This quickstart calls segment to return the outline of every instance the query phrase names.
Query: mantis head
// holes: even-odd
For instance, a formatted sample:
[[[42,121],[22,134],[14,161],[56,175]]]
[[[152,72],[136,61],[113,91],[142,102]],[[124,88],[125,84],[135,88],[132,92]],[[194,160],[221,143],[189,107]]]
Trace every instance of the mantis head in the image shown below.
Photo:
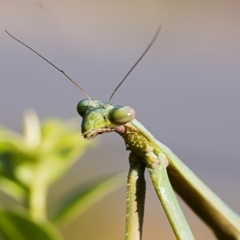
[[[95,138],[99,134],[115,131],[116,128],[127,123],[131,121],[135,118],[135,112],[133,108],[126,106],[113,105],[108,103],[101,102],[96,100],[92,101],[85,99],[80,101],[77,105],[77,111],[82,118],[82,123],[81,127],[83,136],[84,138],[89,140]]]
[[[99,134],[115,131],[120,131],[121,126],[131,121],[135,118],[135,111],[130,107],[126,106],[122,106],[110,104],[112,98],[118,89],[122,84],[128,76],[141,60],[151,47],[155,41],[160,31],[161,26],[159,26],[152,40],[145,50],[136,62],[121,81],[112,93],[109,99],[108,103],[92,100],[83,88],[80,86],[63,71],[54,64],[30,47],[23,42],[16,38],[7,31],[5,30],[8,35],[21,44],[33,52],[60,72],[69,80],[82,91],[83,94],[88,98],[80,101],[77,106],[77,110],[79,114],[83,118],[81,127],[82,131],[83,137],[87,139],[91,139],[95,138]]]

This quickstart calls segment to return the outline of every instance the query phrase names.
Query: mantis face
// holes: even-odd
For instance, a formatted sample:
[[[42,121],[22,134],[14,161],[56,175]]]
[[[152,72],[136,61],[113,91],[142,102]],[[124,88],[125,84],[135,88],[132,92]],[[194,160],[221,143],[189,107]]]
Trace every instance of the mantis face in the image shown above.
[[[122,106],[110,104],[112,98],[118,89],[141,60],[145,55],[151,47],[155,41],[160,31],[161,26],[159,26],[152,40],[145,50],[125,76],[120,82],[111,95],[109,99],[108,103],[101,102],[96,100],[93,101],[82,87],[79,85],[63,71],[32,48],[27,45],[23,42],[16,38],[7,31],[5,30],[6,33],[15,40],[30,50],[56,69],[61,73],[79,89],[88,98],[80,101],[77,106],[77,110],[79,114],[83,118],[81,127],[83,136],[86,139],[91,139],[95,138],[98,134],[115,131],[121,132],[123,125],[131,121],[135,118],[135,111],[130,107],[126,106]]]
[[[77,110],[79,114],[83,118],[81,127],[82,129],[82,133],[84,138],[89,140],[95,138],[99,134],[115,131],[116,128],[127,123],[131,121],[135,118],[135,112],[133,108],[126,106],[113,105],[95,100],[91,101],[86,99],[80,101],[77,105]]]

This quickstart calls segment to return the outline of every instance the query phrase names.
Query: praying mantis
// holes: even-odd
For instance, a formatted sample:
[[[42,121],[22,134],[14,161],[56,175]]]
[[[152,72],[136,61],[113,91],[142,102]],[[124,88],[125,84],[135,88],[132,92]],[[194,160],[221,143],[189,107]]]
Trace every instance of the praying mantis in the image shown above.
[[[188,205],[212,230],[218,239],[240,239],[240,217],[234,212],[216,195],[166,146],[160,142],[139,122],[135,118],[135,113],[134,109],[128,106],[123,106],[111,104],[111,100],[118,89],[152,46],[158,36],[161,27],[158,28],[154,37],[144,52],[115,89],[111,95],[108,102],[103,102],[91,99],[84,89],[68,76],[65,72],[27,45],[13,36],[5,30],[9,36],[32,51],[60,72],[83,92],[87,99],[81,100],[77,105],[77,112],[82,118],[81,130],[84,138],[90,140],[101,134],[111,132],[115,132],[123,138],[126,146],[126,150],[130,151],[129,158],[130,169],[128,174],[127,187],[127,204],[126,223],[125,240],[142,240],[144,210],[145,190],[146,186],[144,176],[145,168],[149,173],[155,190],[177,239],[186,240],[195,239],[183,214],[175,195],[174,190]]]

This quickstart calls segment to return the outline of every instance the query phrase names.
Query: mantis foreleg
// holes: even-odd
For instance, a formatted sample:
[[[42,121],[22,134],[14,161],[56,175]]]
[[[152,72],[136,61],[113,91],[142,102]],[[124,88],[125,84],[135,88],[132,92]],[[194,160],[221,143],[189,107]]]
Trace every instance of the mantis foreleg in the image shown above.
[[[142,161],[141,163],[132,151],[129,157],[130,168],[128,176],[127,191],[127,202],[126,227],[126,231],[125,240],[142,240],[142,231],[144,211],[145,193],[146,185],[144,177],[145,166]]]
[[[162,205],[172,227],[174,232],[177,239],[182,240],[191,240],[195,238],[192,233],[184,216],[177,200],[174,192],[170,183],[166,169],[168,164],[168,160],[165,154],[160,153],[156,161],[151,160],[147,167],[151,177],[155,190]]]

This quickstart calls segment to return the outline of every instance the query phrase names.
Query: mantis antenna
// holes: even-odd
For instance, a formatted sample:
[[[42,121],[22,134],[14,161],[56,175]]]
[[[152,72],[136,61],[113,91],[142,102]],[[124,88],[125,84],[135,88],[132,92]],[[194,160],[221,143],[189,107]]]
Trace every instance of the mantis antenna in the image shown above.
[[[151,47],[155,41],[158,36],[161,29],[161,24],[157,29],[157,30],[153,38],[150,43],[142,54],[136,62],[132,67],[127,73],[121,81],[114,90],[110,97],[108,101],[108,103],[109,105],[113,97],[116,92],[126,79],[129,75],[142,59]]]
[[[12,35],[6,30],[5,31],[6,33],[15,40],[33,52],[48,63],[53,67],[63,74],[68,80],[69,80],[82,91],[85,96],[90,100],[91,103],[92,101],[92,100],[83,88],[81,87],[73,80],[62,70],[55,65],[40,54],[36,51],[18,39],[16,38]]]

